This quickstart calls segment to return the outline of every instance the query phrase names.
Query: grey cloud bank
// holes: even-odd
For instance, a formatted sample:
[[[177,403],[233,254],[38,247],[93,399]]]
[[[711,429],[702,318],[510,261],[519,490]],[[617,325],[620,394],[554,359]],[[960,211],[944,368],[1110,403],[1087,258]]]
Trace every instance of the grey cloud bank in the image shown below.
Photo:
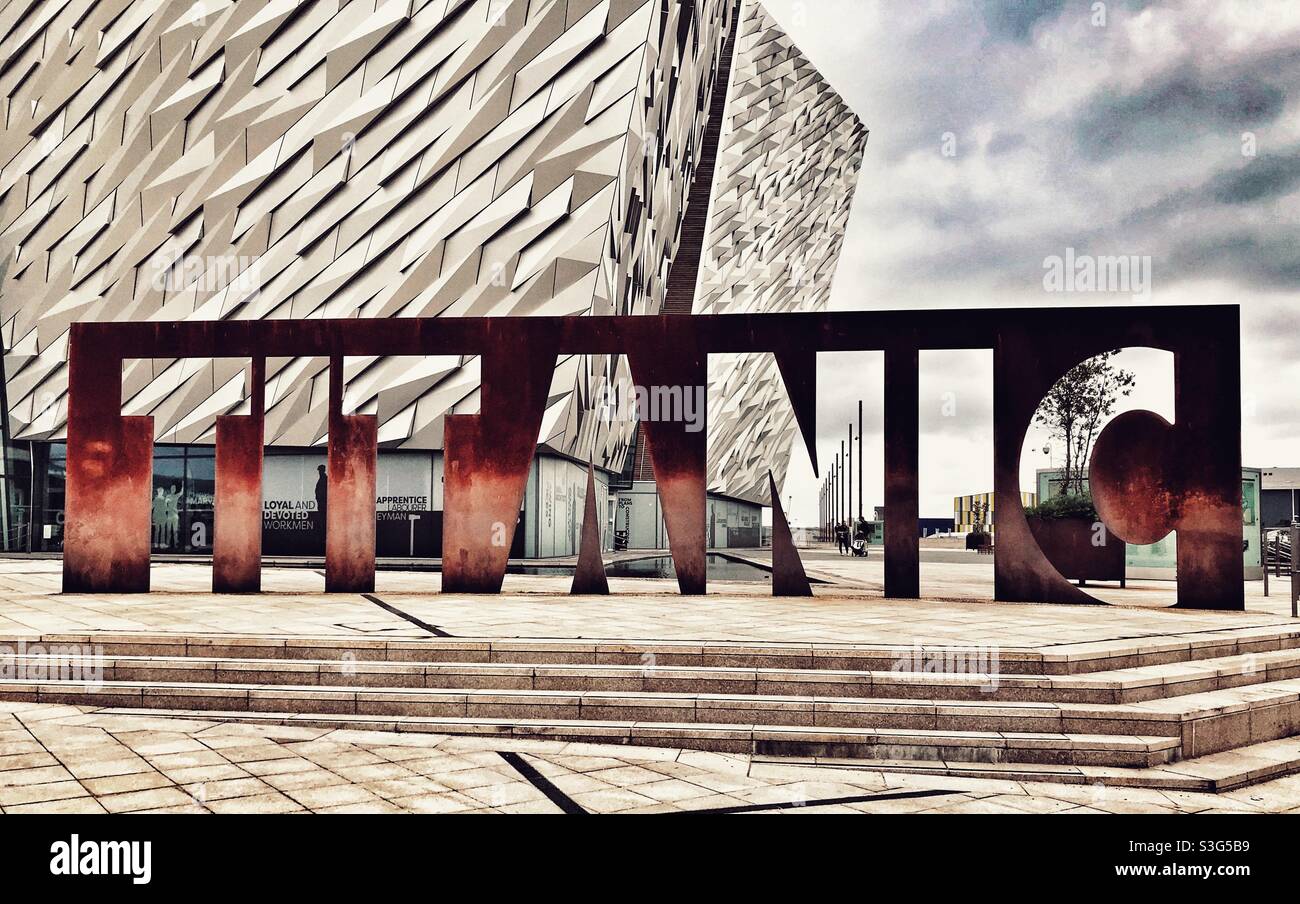
[[[767,6],[871,130],[862,178],[831,304],[835,309],[1014,305],[1237,302],[1243,307],[1243,380],[1249,397],[1244,426],[1244,461],[1257,465],[1300,464],[1300,407],[1291,388],[1299,384],[1300,234],[1300,4],[1281,0],[1104,3],[1104,25],[1097,25],[1097,3],[1080,1],[907,3],[888,0],[768,0]],[[922,485],[922,514],[939,516],[951,510],[951,494],[989,489],[978,432],[924,423],[922,471],[944,469]],[[1087,256],[1135,256],[1151,260],[1149,298],[1044,291],[1044,261],[1070,247]],[[826,464],[860,397],[879,399],[878,368],[859,368],[841,375],[830,358],[822,364],[822,387],[843,384],[821,409],[830,421],[820,455]],[[966,401],[991,398],[991,387],[962,369],[923,363],[935,383],[950,381]],[[791,474],[797,516],[815,517],[817,480]],[[944,155],[944,134],[950,135],[956,152]]]

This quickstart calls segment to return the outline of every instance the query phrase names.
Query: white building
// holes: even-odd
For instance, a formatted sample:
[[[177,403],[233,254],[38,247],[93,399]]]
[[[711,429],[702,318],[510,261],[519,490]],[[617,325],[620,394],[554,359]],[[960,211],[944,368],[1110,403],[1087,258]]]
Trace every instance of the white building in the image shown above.
[[[67,330],[73,321],[621,314],[818,309],[827,298],[865,139],[863,127],[758,5],[727,0],[389,0],[346,4],[240,1],[213,6],[12,3],[0,13],[0,96],[0,337],[4,344],[4,546],[39,551],[61,549]],[[379,415],[379,555],[436,557],[440,549],[443,416],[479,410],[476,357],[349,359],[344,411]],[[636,423],[600,416],[600,398],[631,379],[622,357],[572,356],[559,360],[513,553],[525,557],[576,552],[588,460],[597,464],[612,545],[619,488],[629,485]],[[123,413],[154,416],[158,551],[202,553],[211,551],[214,419],[247,410],[250,386],[238,360],[167,359],[131,362],[123,371]],[[308,517],[325,451],[327,360],[297,357],[267,361],[266,554],[318,554],[324,539]],[[760,505],[766,466],[783,476],[795,430],[773,364],[759,360],[718,362],[711,392],[711,490]]]

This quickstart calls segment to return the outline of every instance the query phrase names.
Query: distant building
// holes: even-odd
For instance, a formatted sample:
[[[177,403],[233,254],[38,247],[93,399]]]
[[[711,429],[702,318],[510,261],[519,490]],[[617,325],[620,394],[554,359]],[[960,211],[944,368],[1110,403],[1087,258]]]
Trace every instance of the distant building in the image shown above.
[[[954,519],[942,518],[919,518],[919,528],[921,537],[952,533],[954,531],[955,523]]]
[[[954,520],[946,518],[928,518],[922,517],[918,519],[919,534],[922,538],[937,534],[950,533],[954,532]],[[885,515],[885,506],[875,506],[873,514],[874,526],[873,543],[878,545],[883,543]]]
[[[1263,528],[1286,527],[1300,519],[1300,467],[1261,469],[1260,508]]]
[[[956,497],[954,499],[954,530],[958,533],[968,533],[974,530],[976,525],[983,524],[990,533],[994,533],[994,493],[987,492]],[[1038,497],[1036,493],[1021,491],[1021,501],[1023,506],[1030,507],[1037,504]]]
[[[57,553],[63,546],[69,327],[75,321],[139,322],[756,313],[826,310],[868,135],[855,114],[756,0],[570,2],[262,3],[249,1],[183,13],[173,4],[5,4],[0,19],[0,209],[0,550]],[[653,480],[630,480],[639,447],[630,371],[625,355],[567,354],[558,359],[511,553],[518,558],[576,554],[591,462],[604,540],[665,545]],[[378,422],[376,543],[379,556],[435,558],[442,554],[444,418],[481,411],[480,358],[454,355],[351,357],[346,366],[343,413],[375,415]],[[253,392],[245,360],[181,358],[131,361],[122,372],[122,414],[153,417],[153,548],[156,553],[212,554],[217,417],[249,413]],[[718,355],[710,363],[708,402],[710,545],[758,546],[769,468],[783,485],[798,427],[772,356]],[[269,555],[322,555],[330,358],[302,355],[267,359],[263,550]]]
[[[617,508],[614,518],[613,545],[614,550],[640,550],[668,548],[668,535],[647,449],[638,437],[630,473],[618,483]],[[709,548],[754,548],[762,545],[762,504],[709,492],[707,501],[706,544]]]

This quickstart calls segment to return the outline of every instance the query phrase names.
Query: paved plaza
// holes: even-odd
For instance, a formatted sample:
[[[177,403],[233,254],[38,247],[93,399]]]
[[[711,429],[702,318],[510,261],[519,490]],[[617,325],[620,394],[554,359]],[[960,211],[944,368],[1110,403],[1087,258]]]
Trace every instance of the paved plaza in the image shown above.
[[[300,635],[420,632],[373,601],[385,601],[420,621],[458,637],[531,637],[919,644],[947,642],[1035,646],[1244,627],[1290,624],[1288,599],[1280,587],[1266,600],[1260,582],[1248,584],[1246,613],[1159,611],[1173,603],[1172,582],[1130,582],[1129,589],[1088,587],[1113,605],[1092,607],[992,603],[992,563],[936,562],[922,565],[922,600],[883,600],[880,556],[863,561],[818,551],[804,554],[810,573],[835,583],[814,585],[815,601],[772,597],[765,582],[714,581],[705,599],[680,596],[674,580],[610,578],[611,596],[569,598],[570,576],[508,574],[500,596],[442,595],[437,572],[380,570],[374,595],[325,594],[323,568],[265,567],[261,595],[211,595],[211,568],[200,564],[155,564],[152,570],[153,592],[147,595],[60,594],[60,563],[53,559],[0,559],[1,634],[95,631],[204,631]],[[759,563],[767,560],[767,550],[740,554]]]
[[[1100,782],[1086,785],[970,779],[764,763],[747,756],[699,751],[333,730],[82,712],[78,707],[0,703],[0,812],[178,812],[561,813],[576,806],[587,813],[669,813],[687,811],[786,814],[813,813],[1221,813],[1300,812],[1300,775],[1220,795],[1113,787]]]
[[[1098,813],[1157,812],[1300,812],[1300,774],[1214,794],[1167,787],[1126,787],[1100,770],[1069,781],[1027,780],[1024,767],[1002,778],[892,771],[822,758],[785,758],[751,753],[339,727],[233,717],[226,713],[180,715],[14,700],[0,702],[0,812],[295,812],[636,813],[985,812]],[[1184,612],[1155,606],[1161,586],[1133,587],[1133,604],[1092,607],[996,604],[984,598],[985,562],[935,561],[924,566],[929,580],[951,591],[947,600],[886,600],[879,595],[879,560],[843,560],[830,550],[806,553],[810,571],[824,578],[813,599],[772,599],[764,582],[717,582],[703,599],[677,596],[672,581],[611,578],[611,597],[567,597],[567,576],[511,574],[500,597],[439,595],[437,573],[381,570],[374,595],[325,594],[318,568],[268,567],[262,596],[216,596],[209,593],[210,569],[198,564],[155,564],[153,593],[145,595],[61,595],[58,560],[0,560],[0,636],[8,643],[61,636],[158,638],[231,635],[385,643],[445,638],[500,638],[646,642],[915,645],[981,644],[1069,659],[1120,650],[1217,643],[1217,637],[1263,637],[1297,627],[1280,596],[1266,601],[1252,584],[1245,613]]]

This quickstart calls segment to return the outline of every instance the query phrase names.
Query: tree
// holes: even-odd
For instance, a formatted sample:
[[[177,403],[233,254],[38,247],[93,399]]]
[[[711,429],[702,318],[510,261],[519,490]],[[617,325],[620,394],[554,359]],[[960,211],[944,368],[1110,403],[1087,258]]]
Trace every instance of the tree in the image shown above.
[[[1062,494],[1082,493],[1092,445],[1104,421],[1113,415],[1119,399],[1130,395],[1135,381],[1134,373],[1116,367],[1112,360],[1119,350],[1113,350],[1089,359],[1075,366],[1055,384],[1041,403],[1033,421],[1049,430],[1054,438],[1063,442],[1065,451],[1064,476]]]

